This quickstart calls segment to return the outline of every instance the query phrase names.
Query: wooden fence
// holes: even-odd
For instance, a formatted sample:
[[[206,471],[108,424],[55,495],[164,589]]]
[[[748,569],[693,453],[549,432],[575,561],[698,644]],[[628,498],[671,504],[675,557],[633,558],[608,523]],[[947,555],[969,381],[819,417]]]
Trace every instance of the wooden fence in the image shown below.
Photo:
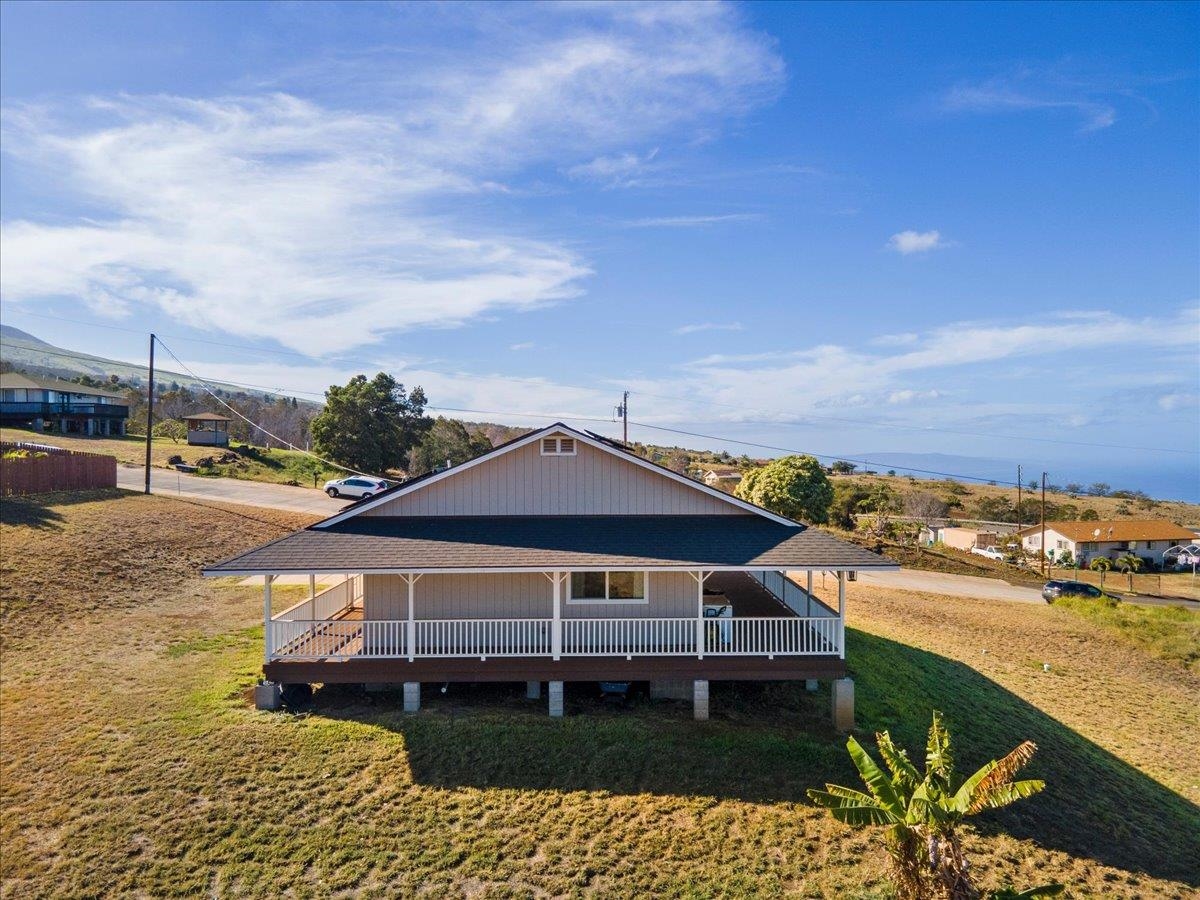
[[[90,453],[73,451],[44,445],[2,442],[0,446],[0,496],[22,495],[58,491],[116,488],[117,466],[116,457]],[[29,456],[9,456],[14,451],[26,451]]]

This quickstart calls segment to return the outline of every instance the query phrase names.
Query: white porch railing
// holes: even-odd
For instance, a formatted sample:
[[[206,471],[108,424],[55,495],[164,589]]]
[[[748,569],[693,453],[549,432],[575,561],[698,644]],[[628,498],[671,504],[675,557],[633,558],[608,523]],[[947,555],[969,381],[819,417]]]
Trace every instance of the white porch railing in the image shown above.
[[[563,619],[563,656],[648,656],[696,655],[697,618],[575,618]]]
[[[753,617],[707,620],[705,653],[715,655],[833,655],[839,652],[838,640],[839,636],[837,617],[820,616],[816,617]]]
[[[413,657],[437,657],[546,656],[551,654],[551,635],[552,619],[429,619],[415,621],[416,642]]]
[[[353,575],[301,601],[272,617],[273,621],[317,621],[331,619],[338,613],[353,605],[363,598],[362,575]]]
[[[779,571],[766,570],[764,571],[750,571],[746,574],[761,585],[798,615],[804,617],[836,617],[837,613],[828,607],[802,587]]]
[[[553,619],[427,619],[411,622],[414,642],[410,649],[408,620],[284,620],[276,618],[269,625],[267,639],[269,659],[434,658],[498,657],[552,657]],[[815,616],[811,617],[764,617],[703,620],[703,629],[697,629],[697,618],[562,618],[562,656],[579,657],[637,656],[839,656],[842,631],[838,617]]]

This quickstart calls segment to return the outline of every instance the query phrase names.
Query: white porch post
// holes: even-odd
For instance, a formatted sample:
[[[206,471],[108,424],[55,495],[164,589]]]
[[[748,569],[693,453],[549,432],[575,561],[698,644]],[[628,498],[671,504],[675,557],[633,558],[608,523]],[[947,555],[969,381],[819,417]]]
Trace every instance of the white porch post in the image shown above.
[[[410,662],[414,660],[416,644],[415,611],[414,599],[415,595],[415,584],[422,576],[409,573],[403,576],[407,584],[407,610],[406,637],[407,655]]]
[[[551,635],[551,642],[552,658],[556,661],[560,660],[562,651],[562,622],[561,615],[562,587],[568,575],[562,572],[553,572],[552,576],[553,586],[553,617]],[[550,691],[553,695],[553,686]]]
[[[705,645],[704,600],[704,584],[709,574],[701,570],[691,576],[697,581],[697,614],[696,637],[696,647],[698,658],[703,658]]]
[[[271,649],[272,643],[271,632],[272,585],[275,575],[264,575],[264,662],[269,663],[271,659]]]
[[[316,592],[315,587],[315,574],[311,574],[308,576],[309,584],[309,593],[308,597],[309,603],[309,619],[315,619],[315,596]]]
[[[839,654],[841,659],[845,659],[845,571],[837,571],[838,585],[838,634]]]

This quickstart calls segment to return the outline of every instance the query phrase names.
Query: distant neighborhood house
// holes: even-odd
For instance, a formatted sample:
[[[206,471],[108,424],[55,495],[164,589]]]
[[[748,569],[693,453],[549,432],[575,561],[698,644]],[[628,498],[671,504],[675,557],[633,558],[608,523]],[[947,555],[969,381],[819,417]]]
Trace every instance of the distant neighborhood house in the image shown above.
[[[1164,552],[1173,546],[1190,542],[1195,537],[1191,530],[1163,520],[1112,520],[1104,521],[1048,522],[1045,527],[1045,546],[1042,545],[1041,525],[1033,525],[1018,532],[1025,550],[1035,554],[1041,552],[1052,558],[1061,558],[1068,553],[1084,566],[1097,557],[1113,559],[1126,554],[1132,554],[1149,563],[1161,563]]]
[[[216,446],[227,447],[229,443],[229,423],[233,420],[218,414],[204,412],[184,417],[187,430],[187,441],[189,445]]]
[[[975,548],[981,548],[1000,544],[1002,530],[995,527],[981,528],[957,526],[935,526],[931,530],[934,542],[939,543],[951,548],[968,551]]]
[[[719,486],[731,487],[735,486],[741,481],[743,476],[739,470],[712,469],[705,472],[703,476],[703,482],[711,487],[721,487]]]
[[[0,424],[31,428],[37,431],[51,430],[66,434],[97,435],[125,435],[129,410],[126,399],[123,395],[54,378],[44,378],[9,372],[0,374]]]

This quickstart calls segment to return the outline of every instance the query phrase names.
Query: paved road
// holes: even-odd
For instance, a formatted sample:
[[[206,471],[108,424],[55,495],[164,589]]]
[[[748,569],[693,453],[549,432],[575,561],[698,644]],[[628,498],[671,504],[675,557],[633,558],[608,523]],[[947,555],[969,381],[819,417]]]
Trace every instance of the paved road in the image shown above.
[[[151,493],[196,498],[324,516],[332,515],[346,505],[346,500],[332,500],[323,493],[314,489],[226,478],[201,477],[155,468],[152,472]],[[140,491],[144,489],[144,469],[139,467],[118,466],[118,487]]]
[[[906,569],[900,571],[875,573],[860,571],[857,578],[861,582],[882,587],[981,599],[994,599],[1044,604],[1039,588],[1011,584],[999,579]],[[1184,599],[1149,597],[1122,594],[1123,600],[1133,605],[1156,606],[1177,606],[1200,610],[1200,603]]]
[[[995,599],[1045,604],[1038,588],[1013,585],[999,579],[906,569],[894,572],[877,572],[860,571],[857,578],[861,582],[885,587],[984,599]]]

